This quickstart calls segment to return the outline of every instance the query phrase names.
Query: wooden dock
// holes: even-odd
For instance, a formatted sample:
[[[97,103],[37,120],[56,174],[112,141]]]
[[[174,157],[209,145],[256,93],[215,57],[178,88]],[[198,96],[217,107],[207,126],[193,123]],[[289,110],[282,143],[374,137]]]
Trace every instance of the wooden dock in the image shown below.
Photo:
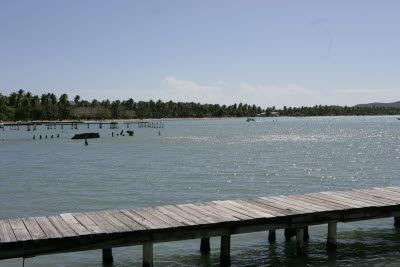
[[[400,187],[380,188],[325,192],[235,200],[215,201],[210,202],[115,210],[69,213],[59,215],[0,220],[0,259],[5,259],[21,257],[26,258],[40,255],[102,249],[104,262],[112,262],[112,248],[136,245],[143,245],[143,266],[153,266],[153,243],[192,239],[201,239],[200,251],[205,252],[210,251],[210,237],[221,237],[221,264],[230,264],[230,235],[262,231],[269,231],[269,242],[275,242],[275,229],[285,229],[285,236],[288,240],[295,234],[299,253],[303,253],[303,240],[308,237],[308,225],[327,224],[327,244],[331,249],[336,246],[337,222],[347,222],[390,217],[395,217],[395,225],[400,225]]]

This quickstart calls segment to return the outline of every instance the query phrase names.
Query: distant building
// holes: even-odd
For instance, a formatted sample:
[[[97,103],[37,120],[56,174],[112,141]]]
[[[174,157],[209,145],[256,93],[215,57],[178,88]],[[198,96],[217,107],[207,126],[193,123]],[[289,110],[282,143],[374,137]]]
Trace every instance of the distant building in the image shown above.
[[[279,115],[279,112],[271,112],[271,116],[276,117],[280,116]]]

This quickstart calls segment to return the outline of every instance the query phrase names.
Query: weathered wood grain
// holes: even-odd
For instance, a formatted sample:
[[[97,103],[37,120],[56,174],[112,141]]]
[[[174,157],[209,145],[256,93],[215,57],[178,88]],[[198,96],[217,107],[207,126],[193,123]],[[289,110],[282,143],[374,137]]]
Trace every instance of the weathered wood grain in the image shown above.
[[[14,233],[8,220],[0,220],[0,243],[13,242],[17,241],[17,240]]]

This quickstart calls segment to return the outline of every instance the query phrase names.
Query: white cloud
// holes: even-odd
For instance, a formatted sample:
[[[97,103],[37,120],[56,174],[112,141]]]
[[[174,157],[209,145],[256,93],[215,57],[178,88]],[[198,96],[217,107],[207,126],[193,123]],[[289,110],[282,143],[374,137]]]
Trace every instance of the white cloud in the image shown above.
[[[400,100],[400,89],[394,88],[389,89],[385,88],[379,89],[343,89],[329,90],[326,88],[319,90],[312,90],[301,85],[294,83],[277,85],[261,84],[253,84],[248,82],[244,82],[237,84],[233,84],[220,80],[206,84],[201,84],[194,81],[179,79],[172,76],[167,76],[162,80],[157,88],[146,90],[138,90],[134,89],[126,90],[76,90],[68,92],[72,99],[77,93],[84,99],[91,100],[94,98],[101,100],[107,98],[111,100],[119,99],[121,100],[132,98],[137,101],[142,100],[146,101],[151,99],[155,100],[170,101],[195,102],[215,104],[224,104],[229,105],[235,103],[240,103],[255,104],[262,107],[275,106],[281,109],[284,105],[290,107],[298,106],[331,105],[353,105],[362,103],[377,102],[391,102]]]

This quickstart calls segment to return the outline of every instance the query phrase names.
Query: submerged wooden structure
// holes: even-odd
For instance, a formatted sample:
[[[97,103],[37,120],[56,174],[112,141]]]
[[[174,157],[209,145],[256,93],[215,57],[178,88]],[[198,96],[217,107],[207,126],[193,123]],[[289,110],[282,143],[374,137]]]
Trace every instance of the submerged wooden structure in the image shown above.
[[[112,248],[136,245],[143,245],[143,266],[153,266],[153,243],[201,238],[201,251],[206,252],[210,250],[210,237],[221,236],[221,263],[225,265],[230,263],[230,236],[236,234],[264,231],[269,231],[269,241],[274,243],[276,235],[275,229],[285,229],[285,237],[290,239],[295,232],[299,254],[303,252],[303,240],[308,237],[308,225],[327,224],[327,245],[332,248],[336,246],[337,223],[391,217],[395,217],[395,224],[400,224],[400,187],[380,188],[325,192],[235,200],[215,201],[202,203],[171,205],[143,208],[70,213],[48,216],[0,220],[0,259],[37,256],[41,255],[99,249],[103,250],[103,262],[112,261]]]

